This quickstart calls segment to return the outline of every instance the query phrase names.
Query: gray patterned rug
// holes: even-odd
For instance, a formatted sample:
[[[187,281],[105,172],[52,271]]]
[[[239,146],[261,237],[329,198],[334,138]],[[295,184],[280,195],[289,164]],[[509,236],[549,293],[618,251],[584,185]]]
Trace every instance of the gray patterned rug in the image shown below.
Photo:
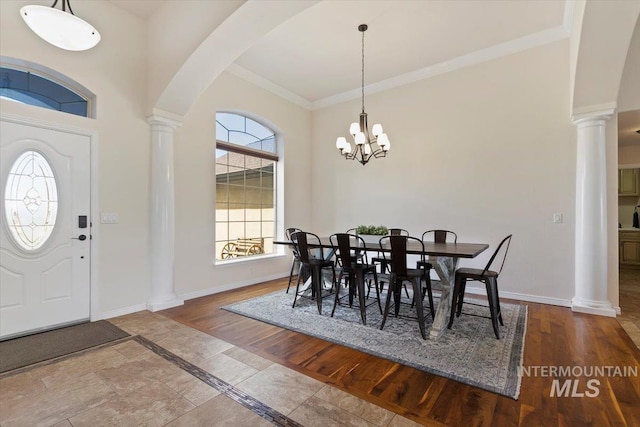
[[[527,306],[501,302],[504,325],[500,327],[501,339],[496,339],[489,319],[464,314],[455,320],[453,326],[438,340],[422,340],[416,320],[389,316],[383,331],[379,330],[381,316],[375,303],[367,309],[367,326],[362,325],[358,309],[343,305],[336,308],[334,318],[330,317],[334,296],[323,299],[323,314],[319,316],[315,301],[301,297],[292,310],[293,294],[278,291],[223,307],[229,311],[284,328],[319,338],[418,369],[516,399],[519,395],[521,379],[518,374],[518,367],[522,365],[527,315]],[[487,316],[489,312],[485,301],[472,299],[470,294],[465,299],[464,313]],[[412,311],[408,305],[402,305],[400,313]],[[427,332],[431,325],[431,317],[426,322]],[[466,302],[477,303],[481,306],[470,305]]]

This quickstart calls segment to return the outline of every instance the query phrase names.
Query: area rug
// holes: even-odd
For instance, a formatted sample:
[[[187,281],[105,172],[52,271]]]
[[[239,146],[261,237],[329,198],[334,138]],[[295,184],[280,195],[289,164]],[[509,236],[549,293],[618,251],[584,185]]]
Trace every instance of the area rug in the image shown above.
[[[98,322],[84,323],[0,342],[0,373],[16,369],[90,348],[129,336],[129,334],[108,322],[103,320]]]
[[[332,296],[323,300],[323,313],[319,316],[315,300],[299,297],[296,307],[292,308],[293,294],[279,291],[223,307],[223,309],[248,317],[291,330],[319,338],[421,370],[516,399],[519,395],[521,379],[518,368],[522,365],[527,316],[527,306],[500,302],[504,324],[500,327],[501,339],[496,339],[490,319],[477,317],[490,315],[485,301],[472,299],[470,295],[465,297],[464,314],[455,320],[452,329],[448,330],[437,340],[422,340],[416,320],[389,316],[383,330],[378,329],[382,319],[376,303],[367,309],[367,326],[361,325],[359,309],[346,306],[337,306],[334,318],[330,317],[333,301]],[[400,313],[409,315],[412,310],[409,305],[402,304]],[[429,315],[426,324],[427,332],[431,326],[431,319]],[[466,302],[472,302],[479,305],[471,305]]]

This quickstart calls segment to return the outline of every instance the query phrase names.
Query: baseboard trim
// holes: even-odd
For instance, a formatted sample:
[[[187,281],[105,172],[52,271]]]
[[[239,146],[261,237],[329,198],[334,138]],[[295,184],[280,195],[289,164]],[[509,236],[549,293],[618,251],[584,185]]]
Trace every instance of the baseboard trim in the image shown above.
[[[114,310],[98,313],[94,316],[93,314],[91,317],[91,321],[103,320],[133,313],[145,310],[147,310],[147,303],[143,303]]]
[[[287,272],[279,273],[268,276],[259,277],[228,284],[213,288],[209,288],[187,293],[178,295],[182,300],[188,300],[206,296],[226,291],[240,288],[282,278],[290,276],[288,270]]]
[[[526,294],[520,293],[508,292],[500,290],[500,298],[512,299],[557,306],[568,307],[572,307],[572,303],[571,299],[564,299]],[[486,290],[482,288],[467,287],[465,292],[475,294],[486,295]]]

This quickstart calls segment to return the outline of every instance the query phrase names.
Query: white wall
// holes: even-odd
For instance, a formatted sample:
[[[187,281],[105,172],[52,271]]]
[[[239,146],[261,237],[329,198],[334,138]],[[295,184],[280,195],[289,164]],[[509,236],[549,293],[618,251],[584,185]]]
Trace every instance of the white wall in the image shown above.
[[[462,265],[480,265],[485,263],[501,238],[510,233],[514,236],[501,284],[503,291],[557,299],[559,303],[566,303],[574,296],[574,228],[576,131],[569,118],[569,41],[565,40],[367,97],[366,108],[371,124],[381,121],[391,140],[392,148],[388,158],[373,160],[365,166],[341,158],[335,148],[335,137],[347,134],[349,124],[358,118],[359,100],[314,112],[312,133],[313,229],[320,234],[343,230],[363,222],[405,228],[417,235],[430,228],[446,228],[458,232],[460,242],[490,242],[491,249],[474,261],[463,261]],[[564,213],[564,224],[553,224],[553,212]]]
[[[98,227],[99,273],[99,285],[91,290],[98,293],[98,312],[92,316],[100,316],[121,308],[144,303],[148,297],[149,281],[149,176],[150,132],[144,116],[146,80],[145,59],[145,28],[142,21],[107,2],[74,2],[74,12],[92,23],[103,34],[103,39],[95,48],[85,52],[68,52],[49,45],[32,32],[19,16],[19,8],[30,2],[2,0],[0,4],[0,55],[38,63],[65,75],[91,90],[97,97],[97,119],[88,119],[6,101],[0,102],[0,108],[3,113],[20,115],[63,125],[98,131],[99,141],[99,211],[119,214],[119,224],[101,225],[98,218],[92,218],[94,227]]]
[[[176,252],[176,291],[180,296],[188,298],[220,291],[270,278],[288,275],[291,259],[289,255],[240,263],[214,266],[215,234],[215,116],[216,110],[233,110],[247,113],[257,119],[261,117],[266,125],[274,125],[282,139],[280,155],[284,166],[284,185],[277,190],[284,190],[284,223],[279,223],[279,228],[290,227],[308,228],[311,224],[310,169],[311,159],[310,138],[311,116],[310,112],[251,84],[229,73],[222,73],[198,100],[185,118],[183,126],[177,130],[175,148]],[[281,185],[283,176],[279,176]]]

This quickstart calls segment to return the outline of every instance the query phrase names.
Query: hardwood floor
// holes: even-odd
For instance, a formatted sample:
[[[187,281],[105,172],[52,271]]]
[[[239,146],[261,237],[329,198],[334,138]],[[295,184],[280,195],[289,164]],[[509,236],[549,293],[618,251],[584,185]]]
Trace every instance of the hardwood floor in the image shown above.
[[[620,265],[619,276],[619,288],[621,315],[617,317],[619,322],[634,342],[640,349],[640,266]]]
[[[282,279],[188,301],[183,306],[163,311],[166,316],[307,375],[340,388],[354,395],[428,426],[452,425],[457,426],[610,426],[640,426],[640,352],[615,319],[576,313],[566,308],[530,303],[523,367],[600,367],[613,366],[636,371],[636,376],[587,376],[560,378],[560,386],[566,379],[579,381],[575,393],[597,390],[596,397],[550,397],[554,377],[536,375],[524,376],[519,399],[515,400],[392,362],[351,349],[221,310],[222,306],[286,287],[287,280]],[[600,385],[591,390],[587,388],[587,380],[598,380]]]

